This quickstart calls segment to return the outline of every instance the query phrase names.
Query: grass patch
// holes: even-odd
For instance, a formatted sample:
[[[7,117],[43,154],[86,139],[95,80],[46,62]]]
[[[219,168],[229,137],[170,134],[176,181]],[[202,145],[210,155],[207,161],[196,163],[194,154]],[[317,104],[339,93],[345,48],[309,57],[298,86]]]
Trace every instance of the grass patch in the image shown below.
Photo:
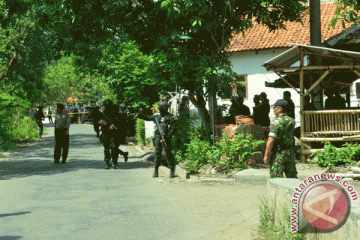
[[[291,221],[290,212],[290,205],[285,204],[279,207],[280,211],[276,216],[275,212],[276,210],[272,207],[270,205],[268,201],[264,195],[260,199],[261,203],[259,209],[259,225],[257,230],[255,234],[254,233],[254,238],[258,240],[305,240],[309,239],[305,234],[295,233],[291,233],[290,228],[290,219]],[[279,215],[278,219],[274,218]]]

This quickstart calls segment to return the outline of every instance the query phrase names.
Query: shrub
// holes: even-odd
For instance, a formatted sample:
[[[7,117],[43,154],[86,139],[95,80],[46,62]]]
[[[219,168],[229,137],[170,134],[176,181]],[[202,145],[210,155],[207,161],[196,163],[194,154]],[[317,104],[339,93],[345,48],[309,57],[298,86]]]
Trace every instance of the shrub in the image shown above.
[[[39,129],[35,120],[30,117],[26,116],[18,120],[18,121],[13,132],[13,136],[14,140],[18,141],[27,140],[33,140],[37,138],[38,136],[38,129]]]
[[[145,121],[141,119],[137,118],[136,120],[136,124],[135,128],[136,130],[135,137],[137,144],[144,145],[145,143]]]
[[[360,148],[358,143],[353,144],[349,143],[345,143],[342,148],[337,148],[327,141],[324,146],[324,150],[320,150],[310,156],[313,157],[315,156],[315,163],[322,167],[326,167],[328,170],[332,170],[332,168],[341,165],[348,164],[352,165],[356,163],[360,155]],[[310,161],[312,160],[307,160]]]
[[[222,138],[212,146],[208,140],[201,140],[197,131],[191,133],[190,143],[185,146],[188,146],[184,155],[186,161],[186,169],[192,171],[196,172],[204,165],[209,163],[213,165],[217,165],[226,170],[235,169],[241,170],[247,168],[251,156],[261,152],[256,150],[260,145],[264,144],[264,140],[253,140],[251,134],[244,138],[244,135],[237,135],[231,140],[224,132]],[[179,162],[183,159],[181,152],[176,154],[176,158]]]
[[[249,161],[251,156],[261,153],[260,151],[256,151],[257,148],[266,142],[262,140],[256,140],[252,139],[252,135],[247,135],[245,138],[243,134],[235,135],[232,140],[223,132],[222,138],[217,142],[215,143],[215,147],[213,153],[214,157],[211,163],[219,165],[228,170],[231,169],[236,168],[240,170],[247,168]]]
[[[195,131],[191,133],[190,142],[189,144],[186,144],[187,147],[185,155],[186,163],[186,169],[190,171],[197,172],[201,167],[209,162],[209,158],[211,158],[212,154],[212,148],[209,142],[207,141],[200,140],[200,139],[196,131]],[[179,155],[177,155],[177,158],[179,158]]]
[[[271,208],[267,199],[263,196],[260,200],[261,200],[259,215],[259,226],[258,226],[256,239],[277,240],[279,239],[284,240],[304,240],[309,239],[305,234],[295,233],[291,233],[290,226],[291,221],[290,210],[290,206],[286,204],[278,206],[282,211],[282,214],[278,214],[279,218],[275,222],[275,209]]]

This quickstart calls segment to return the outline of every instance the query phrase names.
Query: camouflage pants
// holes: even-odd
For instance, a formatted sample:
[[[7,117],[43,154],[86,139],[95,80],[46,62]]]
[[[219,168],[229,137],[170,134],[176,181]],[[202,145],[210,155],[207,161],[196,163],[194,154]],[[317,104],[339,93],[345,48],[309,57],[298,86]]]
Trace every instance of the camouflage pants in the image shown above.
[[[271,178],[282,178],[284,173],[287,178],[297,178],[297,172],[295,164],[294,155],[295,157],[294,150],[285,150],[283,151],[277,152],[271,157],[270,164],[270,174]]]

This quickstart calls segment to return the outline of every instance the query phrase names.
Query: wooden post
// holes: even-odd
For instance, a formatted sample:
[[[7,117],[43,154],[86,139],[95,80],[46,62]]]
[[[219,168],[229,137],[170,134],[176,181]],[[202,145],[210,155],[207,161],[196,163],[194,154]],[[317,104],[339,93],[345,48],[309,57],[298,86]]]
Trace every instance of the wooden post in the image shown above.
[[[305,137],[305,133],[304,124],[305,123],[304,118],[304,112],[303,114],[304,106],[303,98],[304,96],[304,71],[302,68],[304,65],[304,55],[305,54],[301,53],[300,62],[300,133],[301,131],[300,139]],[[301,154],[301,159],[302,163],[305,163],[306,161],[306,156],[305,154]]]

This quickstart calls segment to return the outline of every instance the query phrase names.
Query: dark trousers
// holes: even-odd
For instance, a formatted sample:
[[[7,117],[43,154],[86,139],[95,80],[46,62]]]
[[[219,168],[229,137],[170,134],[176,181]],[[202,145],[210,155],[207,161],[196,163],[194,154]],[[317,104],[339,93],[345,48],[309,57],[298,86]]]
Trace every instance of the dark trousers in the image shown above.
[[[39,136],[41,137],[43,133],[43,125],[42,120],[37,120],[37,123],[39,127]]]
[[[109,163],[112,158],[113,163],[116,164],[117,164],[118,160],[119,149],[118,148],[120,144],[120,140],[119,139],[114,137],[115,136],[110,136],[106,134],[105,133],[103,141],[104,151],[104,158],[105,162]]]
[[[157,168],[161,165],[162,161],[162,156],[163,144],[159,141],[161,140],[161,136],[157,134],[156,133],[154,141],[155,147],[155,157],[154,166]],[[166,142],[167,148],[166,147],[165,152],[166,154],[168,167],[171,169],[175,168],[175,164],[174,157],[171,151],[171,140],[170,138],[166,138]]]
[[[49,123],[52,123],[53,125],[53,121],[52,116],[49,116],[48,119],[49,119]]]
[[[98,136],[99,134],[99,126],[98,122],[94,121],[93,123],[94,131],[95,131]]]
[[[55,162],[58,162],[60,158],[61,154],[61,149],[63,149],[62,156],[62,161],[65,162],[67,158],[68,154],[69,144],[69,135],[65,135],[66,129],[55,129],[55,143],[54,158]]]

